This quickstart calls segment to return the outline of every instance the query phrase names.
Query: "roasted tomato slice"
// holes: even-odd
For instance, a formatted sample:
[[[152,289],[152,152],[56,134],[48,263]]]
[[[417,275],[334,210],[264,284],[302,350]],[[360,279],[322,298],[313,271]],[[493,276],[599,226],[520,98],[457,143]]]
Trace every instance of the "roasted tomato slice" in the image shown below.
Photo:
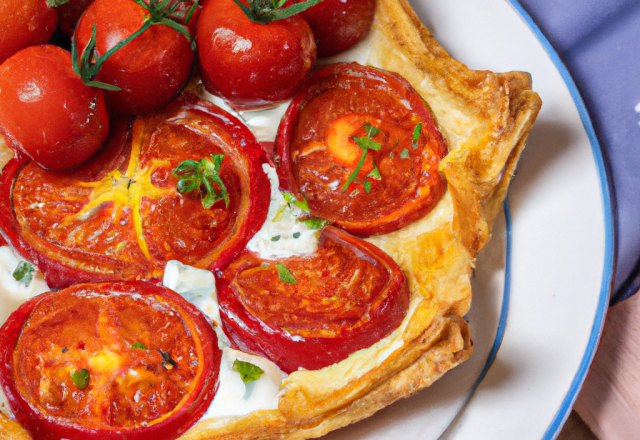
[[[254,253],[246,251],[223,272],[217,281],[221,317],[224,330],[234,344],[241,350],[264,356],[272,360],[284,371],[290,373],[301,367],[308,369],[318,369],[341,361],[357,350],[368,347],[388,335],[401,324],[408,310],[409,292],[405,278],[399,266],[387,255],[375,246],[328,225],[320,232],[318,250],[310,256],[295,256],[279,261],[261,259]]]
[[[39,265],[50,287],[65,287],[82,281],[161,280],[167,260],[177,260],[196,267],[214,270],[224,268],[246,245],[265,220],[269,204],[270,184],[261,166],[267,155],[248,129],[233,117],[215,106],[187,95],[159,114],[135,120],[131,131],[123,121],[116,125],[107,144],[100,154],[84,166],[71,172],[54,172],[45,170],[33,163],[9,162],[2,175],[0,186],[0,225],[13,245],[23,256]],[[199,161],[212,155],[224,155],[219,174],[228,191],[229,206],[222,200],[205,210],[199,189],[185,194],[177,191],[178,177],[171,172],[185,160]]]
[[[216,391],[221,355],[214,330],[201,312],[171,290],[144,282],[110,284],[86,284],[40,295],[30,300],[13,313],[0,331],[0,379],[12,410],[19,422],[30,432],[34,439],[165,439],[174,439],[194,424],[208,408]]]
[[[306,197],[313,215],[328,219],[351,233],[364,236],[387,233],[400,228],[427,214],[439,202],[447,185],[438,170],[439,162],[447,153],[447,147],[426,104],[408,82],[399,75],[360,65],[342,63],[320,68],[311,75],[288,109],[280,126],[276,140],[276,148],[281,161],[279,172],[281,182],[286,182],[299,199]]]

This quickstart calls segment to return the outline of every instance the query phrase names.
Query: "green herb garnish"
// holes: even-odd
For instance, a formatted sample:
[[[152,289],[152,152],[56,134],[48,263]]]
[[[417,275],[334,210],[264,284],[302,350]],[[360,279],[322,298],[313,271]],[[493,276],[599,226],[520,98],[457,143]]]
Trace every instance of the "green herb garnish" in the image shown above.
[[[297,220],[300,222],[304,223],[307,227],[308,229],[315,230],[320,229],[325,226],[328,222],[326,220],[319,218],[308,218],[310,219]]]
[[[408,150],[405,147],[400,154],[400,158],[404,159],[408,159],[410,157],[409,154]]]
[[[201,200],[203,208],[208,209],[220,200],[224,200],[227,209],[229,205],[229,196],[226,188],[219,175],[224,155],[216,155],[210,154],[211,160],[206,157],[197,162],[193,160],[186,160],[181,163],[173,170],[173,174],[179,178],[177,185],[177,190],[181,193],[186,193],[196,190],[201,190]],[[218,185],[219,191],[214,185]],[[200,188],[204,186],[204,191]]]
[[[78,388],[82,389],[86,389],[89,385],[90,377],[89,371],[86,369],[80,369],[82,370],[70,372],[70,375],[73,382]]]
[[[294,234],[293,232],[293,237],[294,239],[298,239],[301,235],[301,233],[299,232],[295,232]]]
[[[286,282],[292,284],[297,284],[297,282],[287,267],[280,263],[276,263],[276,267],[278,271],[279,277],[281,281]]]
[[[371,139],[381,131],[374,127],[369,123],[365,123],[362,128],[364,129],[367,135],[358,137],[352,135],[350,136],[363,151],[361,158],[355,169],[351,174],[341,189],[343,190],[347,190],[349,186],[357,176],[364,164],[368,151],[371,150],[377,151],[381,149],[381,144],[374,141]]]
[[[294,195],[293,193],[286,192],[282,193],[282,194],[285,200],[290,207],[291,202],[292,203],[299,208],[304,211],[309,212],[310,210],[308,203],[305,197],[303,201],[298,200]]]
[[[369,194],[370,194],[371,187],[372,183],[369,181],[365,181],[363,185],[366,193]]]
[[[381,176],[377,167],[375,164],[376,163],[372,161],[373,165],[373,167],[372,171],[368,174],[367,174],[366,178],[371,178],[375,180],[381,180]]]
[[[257,366],[248,362],[241,361],[236,359],[233,365],[233,370],[239,373],[243,382],[246,384],[258,380],[262,376],[263,370]]]
[[[132,344],[131,348],[134,349],[138,349],[145,350],[147,349],[144,344],[141,343],[141,342],[137,342],[133,344]]]
[[[15,280],[23,283],[28,287],[33,278],[33,274],[35,267],[30,263],[26,261],[20,261],[17,267],[12,274]]]
[[[420,137],[422,125],[422,123],[418,123],[414,129],[412,146],[414,150],[418,148],[418,142]]]
[[[287,0],[249,0],[249,7],[239,0],[233,0],[243,11],[251,21],[262,24],[267,24],[274,21],[290,17],[299,13],[317,4],[323,0],[310,0],[292,5],[282,9]]]
[[[149,0],[148,4],[143,0],[132,0],[146,10],[148,17],[139,30],[123,40],[100,57],[95,53],[96,45],[96,24],[93,25],[91,38],[79,57],[75,35],[72,39],[71,46],[72,67],[75,73],[89,86],[115,91],[121,90],[119,87],[93,80],[104,63],[116,52],[143,33],[153,25],[165,25],[170,27],[182,34],[190,41],[192,49],[196,51],[195,42],[185,26],[171,19],[174,18],[184,18],[184,22],[188,25],[200,1],[196,0],[188,12],[177,11],[181,5],[190,0],[178,0],[174,1],[168,0]],[[57,3],[62,4],[59,0],[50,0]]]

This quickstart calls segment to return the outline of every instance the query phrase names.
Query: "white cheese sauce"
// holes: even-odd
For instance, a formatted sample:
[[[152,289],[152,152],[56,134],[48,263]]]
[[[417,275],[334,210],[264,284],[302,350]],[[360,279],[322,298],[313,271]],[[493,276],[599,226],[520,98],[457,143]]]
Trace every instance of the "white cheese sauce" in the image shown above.
[[[261,229],[249,242],[247,247],[250,251],[255,252],[263,259],[280,259],[295,256],[304,256],[313,254],[317,250],[318,242],[318,230],[310,229],[305,223],[298,221],[302,216],[308,216],[308,213],[299,208],[292,203],[288,204],[279,190],[279,181],[275,168],[265,163],[263,168],[271,183],[271,199],[267,218]]]

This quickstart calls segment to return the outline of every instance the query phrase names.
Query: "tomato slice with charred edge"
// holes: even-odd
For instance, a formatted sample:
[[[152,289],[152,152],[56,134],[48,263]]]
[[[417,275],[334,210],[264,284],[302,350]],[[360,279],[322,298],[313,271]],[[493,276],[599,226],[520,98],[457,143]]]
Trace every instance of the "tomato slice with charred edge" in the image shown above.
[[[319,68],[307,80],[290,105],[279,127],[276,142],[276,150],[280,160],[278,171],[282,186],[290,188],[299,200],[307,199],[312,214],[329,220],[349,232],[363,236],[392,232],[426,215],[440,200],[446,188],[445,180],[438,170],[439,163],[447,153],[447,147],[425,102],[406,80],[396,74],[356,64],[339,63]],[[366,151],[357,141],[369,145],[358,173],[358,164]]]
[[[177,260],[196,267],[214,270],[222,269],[234,259],[265,221],[269,205],[270,183],[261,166],[267,161],[265,151],[247,128],[232,116],[209,103],[188,95],[178,100],[162,113],[135,120],[131,130],[126,122],[120,121],[102,152],[81,168],[65,173],[44,170],[33,163],[16,158],[8,164],[0,177],[0,225],[11,244],[22,256],[38,265],[50,287],[61,288],[80,282],[142,280],[161,280],[167,260]],[[200,192],[179,193],[176,188],[178,178],[171,171],[186,159],[198,161],[212,154],[225,154],[219,174],[229,193],[229,207],[221,200],[208,209],[202,206]]]
[[[167,440],[174,439],[191,427],[208,408],[216,392],[221,355],[213,328],[200,311],[169,289],[143,282],[79,285],[57,292],[48,292],[29,300],[11,315],[0,331],[0,380],[14,415],[35,439],[96,439]],[[71,374],[87,369],[83,382],[73,378]]]
[[[320,232],[318,250],[310,256],[295,256],[279,261],[265,260],[246,250],[217,278],[220,312],[224,331],[238,349],[268,357],[284,371],[290,373],[301,367],[308,369],[319,369],[343,360],[356,351],[370,346],[388,335],[400,325],[408,310],[409,292],[405,278],[400,268],[389,256],[373,245],[328,225]],[[280,275],[283,266],[293,279]]]

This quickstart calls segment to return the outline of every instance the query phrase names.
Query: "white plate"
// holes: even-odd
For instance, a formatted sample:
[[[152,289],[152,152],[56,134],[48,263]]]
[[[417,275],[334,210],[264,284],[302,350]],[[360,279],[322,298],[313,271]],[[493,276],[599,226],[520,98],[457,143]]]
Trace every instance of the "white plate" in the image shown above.
[[[404,440],[453,439],[551,439],[556,436],[569,413],[594,355],[608,305],[613,268],[613,241],[612,212],[604,162],[588,116],[574,84],[558,56],[530,18],[515,0],[411,0],[416,12],[450,54],[471,68],[498,71],[522,70],[532,73],[534,88],[543,100],[542,110],[530,135],[509,194],[510,215],[498,222],[492,241],[480,255],[474,283],[474,299],[469,317],[475,349],[470,360],[447,374],[432,387],[381,411],[372,418],[328,435],[326,439],[388,439],[400,434]]]

